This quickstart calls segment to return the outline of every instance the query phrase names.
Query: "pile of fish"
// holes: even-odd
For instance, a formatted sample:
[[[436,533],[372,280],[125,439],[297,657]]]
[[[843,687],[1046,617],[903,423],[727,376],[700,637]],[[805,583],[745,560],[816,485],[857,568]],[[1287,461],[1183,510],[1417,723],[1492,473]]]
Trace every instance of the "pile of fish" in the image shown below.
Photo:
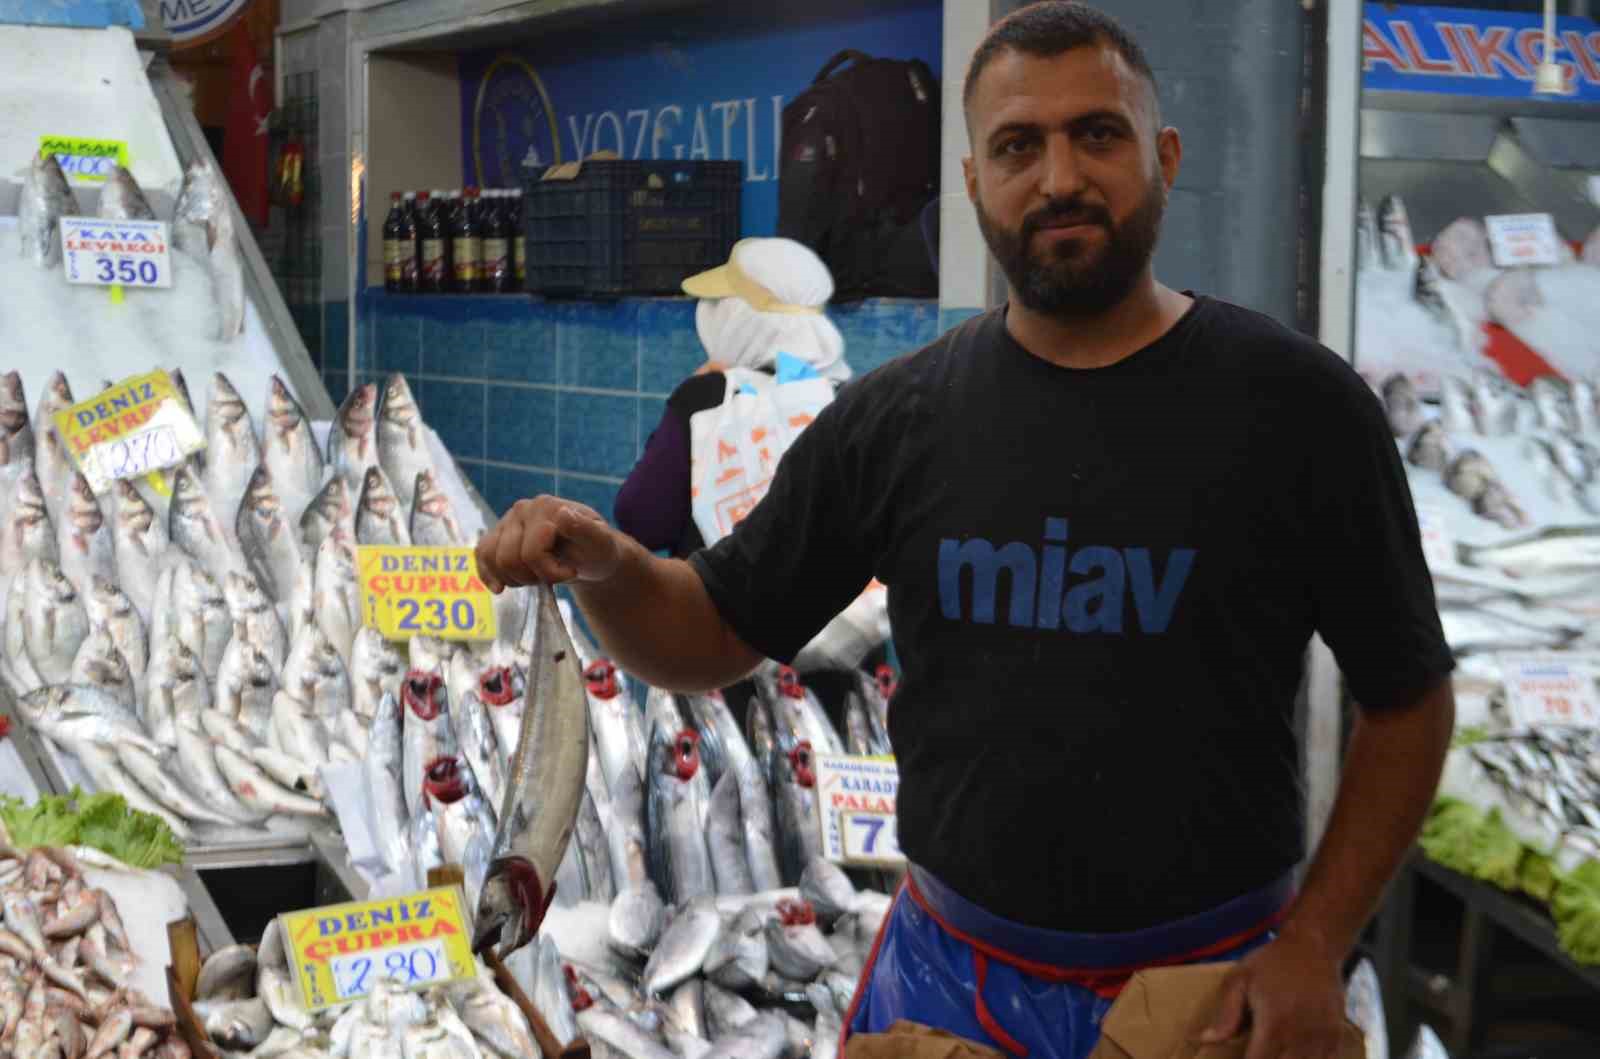
[[[171,222],[174,247],[208,264],[220,313],[219,338],[225,341],[242,333],[245,305],[242,262],[232,212],[223,196],[221,177],[209,163],[198,160],[187,169]],[[84,216],[53,153],[36,155],[25,172],[18,207],[18,225],[22,257],[41,268],[54,268],[61,262],[60,217]],[[155,220],[160,219],[130,172],[119,165],[113,167],[101,189],[97,217],[111,222],[122,220]]]
[[[734,896],[699,896],[674,908],[647,953],[612,944],[564,953],[550,933],[543,934],[517,974],[553,1034],[565,1043],[582,1034],[596,1052],[638,1059],[711,1056],[747,1059],[836,1055],[843,1021],[890,899],[886,894],[856,889],[842,869],[819,857],[807,864],[797,888]]]
[[[323,451],[299,403],[279,378],[271,378],[259,435],[243,400],[223,374],[213,376],[203,418],[206,447],[174,469],[134,481],[118,480],[99,498],[69,458],[52,416],[74,402],[65,376],[54,375],[31,421],[18,375],[0,375],[0,598],[5,599],[0,677],[12,688],[22,718],[80,766],[90,788],[115,790],[136,807],[162,816],[186,842],[244,827],[300,827],[327,814],[318,769],[323,763],[362,761],[381,698],[399,697],[408,659],[361,621],[356,544],[471,544],[434,468],[420,415],[403,376],[388,380],[380,408],[376,384],[357,387],[340,409]],[[529,608],[525,589],[496,598],[502,641],[477,647],[474,659],[512,658]],[[410,660],[426,672],[443,671],[446,651],[436,640],[413,641]],[[180,372],[172,375],[182,400],[199,416]]]
[[[1463,751],[1484,771],[1519,818],[1534,824],[1543,840],[1535,845],[1544,850],[1567,850],[1580,860],[1600,860],[1600,732],[1585,729],[1544,727],[1528,732],[1507,732],[1473,743]]]
[[[310,1012],[304,1006],[298,983],[294,981],[278,921],[271,922],[258,949],[238,944],[211,954],[202,966],[196,985],[195,1014],[208,1038],[226,1054],[248,1055],[262,1059],[312,1059],[319,1056],[364,1059],[403,1055],[409,1059],[516,1059],[539,1054],[524,1016],[482,967],[478,978],[413,992],[387,976],[375,977],[369,994],[351,1003]]]
[[[1555,242],[1556,258],[1546,266],[1499,267],[1495,260],[1489,231],[1482,217],[1459,216],[1428,239],[1414,236],[1405,206],[1398,196],[1388,195],[1375,211],[1364,201],[1357,210],[1357,362],[1410,372],[1430,389],[1438,373],[1492,364],[1489,323],[1502,327],[1562,376],[1575,379],[1595,371],[1591,335],[1600,322],[1595,294],[1600,288],[1600,227],[1590,233],[1579,252],[1560,237]],[[1428,244],[1425,254],[1418,251],[1419,242]]]
[[[192,1054],[175,1032],[175,1016],[166,1006],[156,1004],[128,983],[137,960],[115,903],[108,893],[87,884],[80,859],[94,854],[58,848],[37,848],[24,853],[0,844],[0,899],[4,926],[0,930],[0,1054],[18,1057],[156,1057],[176,1059]]]
[[[1600,398],[1593,383],[1540,377],[1523,389],[1485,370],[1468,377],[1442,375],[1439,403],[1424,404],[1407,375],[1396,373],[1383,380],[1379,392],[1420,508],[1432,506],[1452,544],[1448,563],[1435,558],[1435,586],[1448,640],[1460,656],[1498,651],[1567,649],[1593,643],[1600,634],[1596,621],[1600,588]]]

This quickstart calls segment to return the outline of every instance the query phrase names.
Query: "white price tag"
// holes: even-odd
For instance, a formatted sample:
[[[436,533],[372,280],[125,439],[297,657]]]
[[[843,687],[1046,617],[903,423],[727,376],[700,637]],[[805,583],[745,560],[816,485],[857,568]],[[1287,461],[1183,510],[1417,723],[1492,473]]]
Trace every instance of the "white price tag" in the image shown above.
[[[1438,508],[1427,505],[1417,505],[1416,511],[1425,561],[1430,569],[1436,571],[1454,568],[1457,564],[1456,545],[1454,537],[1449,533],[1444,515]]]
[[[1510,710],[1519,728],[1546,726],[1574,726],[1600,729],[1600,698],[1597,694],[1593,674],[1589,667],[1555,654],[1504,656],[1502,660]]]
[[[61,217],[60,222],[64,271],[68,282],[83,285],[165,288],[172,287],[169,233],[166,222],[139,220],[106,220],[78,217]]]
[[[1561,260],[1560,240],[1551,213],[1523,214],[1486,216],[1485,221],[1490,241],[1494,264],[1500,268],[1557,265]]]
[[[906,862],[898,843],[895,801],[899,782],[896,762],[892,756],[861,756],[816,754],[814,760],[824,857],[836,863],[875,866],[894,866]]]
[[[844,857],[848,861],[867,863],[902,862],[905,858],[899,847],[897,837],[897,821],[895,816],[868,812],[850,812],[842,814],[842,833]]]
[[[448,980],[455,976],[445,950],[445,943],[441,940],[391,947],[372,954],[356,954],[334,957],[331,962],[331,971],[338,1001],[342,1002],[369,994],[376,980],[383,977],[393,978],[406,987],[415,987]]]

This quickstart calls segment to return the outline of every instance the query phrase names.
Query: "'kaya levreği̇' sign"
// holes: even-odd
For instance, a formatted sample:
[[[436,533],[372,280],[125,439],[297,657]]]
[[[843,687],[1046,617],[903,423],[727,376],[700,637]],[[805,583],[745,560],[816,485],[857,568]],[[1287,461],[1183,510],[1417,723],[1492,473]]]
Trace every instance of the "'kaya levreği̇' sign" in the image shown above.
[[[420,988],[439,983],[476,977],[477,971],[462,910],[462,890],[458,887],[441,887],[395,898],[340,904],[281,914],[280,923],[307,1010],[315,1011],[357,1000],[371,992],[376,981],[386,977],[397,981],[405,988]]]
[[[205,447],[204,438],[191,413],[186,409],[168,373],[160,370],[124,380],[99,394],[53,414],[58,435],[95,494],[103,494],[113,480],[140,477],[181,463],[187,456]]]
[[[870,866],[895,866],[906,862],[897,841],[896,800],[898,785],[897,763],[892,755],[864,756],[816,754],[814,758],[815,781],[825,857],[837,863]]]
[[[419,635],[455,640],[493,640],[496,634],[493,597],[478,575],[472,546],[433,547],[413,546],[359,546],[357,559],[362,592],[364,623],[390,640],[406,640]]]
[[[86,285],[170,288],[172,284],[169,227],[166,222],[147,220],[107,220],[95,218],[62,217],[59,224],[64,274],[69,283]]]
[[[113,166],[128,167],[127,142],[120,140],[45,134],[40,138],[40,154],[53,154],[69,182],[88,185],[103,183],[110,175]]]

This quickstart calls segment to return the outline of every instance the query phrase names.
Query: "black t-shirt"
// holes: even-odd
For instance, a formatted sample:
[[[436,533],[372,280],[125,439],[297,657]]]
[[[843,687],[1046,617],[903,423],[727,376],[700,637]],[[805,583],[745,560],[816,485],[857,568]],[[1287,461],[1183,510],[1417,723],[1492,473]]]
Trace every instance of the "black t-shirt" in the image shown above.
[[[1303,789],[1292,714],[1309,636],[1319,630],[1332,649],[1358,702],[1375,711],[1404,704],[1451,670],[1403,468],[1376,396],[1346,364],[1313,341],[1243,308],[1201,297],[1168,335],[1110,368],[1067,370],[1030,355],[1006,331],[1004,309],[992,311],[846,387],[785,455],[769,494],[729,538],[691,558],[724,618],[752,648],[786,661],[875,576],[884,583],[903,675],[889,724],[901,771],[898,835],[908,857],[990,912],[1038,927],[1097,932],[1134,930],[1208,909],[1278,878],[1303,856]]]

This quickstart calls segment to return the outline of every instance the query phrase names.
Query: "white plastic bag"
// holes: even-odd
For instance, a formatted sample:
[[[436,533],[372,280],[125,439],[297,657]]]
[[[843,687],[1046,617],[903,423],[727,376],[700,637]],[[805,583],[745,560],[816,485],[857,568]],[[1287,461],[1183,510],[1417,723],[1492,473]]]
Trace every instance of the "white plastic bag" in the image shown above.
[[[696,524],[709,547],[723,538],[752,510],[768,490],[780,459],[797,436],[834,397],[829,381],[815,376],[782,383],[762,372],[731,368],[725,372],[727,382],[723,403],[690,416],[691,452],[691,511]]]

